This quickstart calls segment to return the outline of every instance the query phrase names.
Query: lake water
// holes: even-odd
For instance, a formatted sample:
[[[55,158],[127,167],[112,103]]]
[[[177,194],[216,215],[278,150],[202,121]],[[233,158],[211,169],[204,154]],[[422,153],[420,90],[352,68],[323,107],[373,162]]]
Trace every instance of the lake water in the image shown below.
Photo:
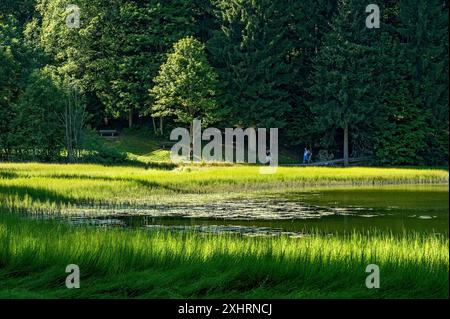
[[[211,233],[237,233],[249,236],[266,236],[282,234],[293,236],[302,236],[312,232],[335,234],[355,231],[374,230],[401,233],[407,231],[448,234],[449,226],[449,202],[447,184],[434,186],[402,186],[324,189],[292,192],[285,194],[276,194],[201,204],[192,204],[144,206],[133,208],[111,209],[85,208],[77,215],[68,218],[68,222],[74,225],[89,225],[105,227],[122,227],[155,230],[194,231]]]

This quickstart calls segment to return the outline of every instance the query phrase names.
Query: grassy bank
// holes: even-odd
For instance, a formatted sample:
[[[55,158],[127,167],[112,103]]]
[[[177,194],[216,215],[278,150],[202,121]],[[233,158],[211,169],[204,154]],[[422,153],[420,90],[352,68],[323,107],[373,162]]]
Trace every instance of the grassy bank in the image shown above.
[[[176,201],[203,200],[233,197],[261,192],[281,191],[319,186],[421,184],[448,183],[449,175],[447,170],[421,169],[357,168],[348,168],[280,167],[275,174],[265,175],[260,173],[258,167],[246,166],[224,166],[220,167],[192,166],[182,166],[171,170],[149,169],[135,167],[88,165],[11,164],[0,164],[0,205],[6,206],[25,207],[36,206],[51,207],[56,205],[115,204],[124,204],[131,205],[172,202]]]
[[[448,297],[449,244],[447,235],[411,231],[405,234],[373,231],[330,236],[318,231],[312,235],[297,238],[284,236],[258,237],[136,230],[104,229],[72,226],[54,221],[41,221],[19,218],[18,211],[51,213],[81,206],[106,207],[109,211],[118,205],[134,208],[146,205],[187,202],[194,203],[226,199],[237,202],[244,197],[271,196],[278,198],[280,194],[298,200],[299,192],[316,188],[328,188],[331,193],[326,196],[326,201],[343,201],[346,206],[361,206],[376,207],[379,201],[388,206],[431,208],[435,206],[423,199],[430,184],[444,184],[439,192],[446,197],[449,174],[447,170],[433,169],[329,168],[280,167],[274,175],[261,175],[257,166],[181,166],[168,170],[120,166],[31,164],[0,164],[0,298],[118,298],[214,298],[444,298]],[[80,265],[82,289],[70,290],[65,287],[65,267],[70,264]],[[379,264],[381,272],[381,289],[370,290],[365,287],[366,267],[370,264]],[[425,188],[411,190],[419,193],[411,203],[411,194],[386,196],[390,189],[411,184],[421,184]],[[384,194],[366,195],[376,185],[384,186]],[[362,191],[357,195],[345,195],[345,188],[355,186]],[[311,194],[310,202],[320,204],[322,199]]]
[[[8,214],[0,214],[0,297],[7,298],[28,297],[37,298],[109,298],[123,297],[134,298],[204,298],[208,297],[257,298],[367,298],[448,298],[448,271],[449,263],[448,238],[413,234],[398,237],[393,235],[369,234],[355,234],[347,236],[315,236],[299,238],[276,237],[270,238],[253,238],[225,235],[210,235],[74,228],[61,224],[23,220]],[[70,290],[65,288],[65,267],[69,264],[78,264],[81,271],[81,289]],[[366,266],[373,263],[380,267],[382,288],[370,290],[365,287]]]

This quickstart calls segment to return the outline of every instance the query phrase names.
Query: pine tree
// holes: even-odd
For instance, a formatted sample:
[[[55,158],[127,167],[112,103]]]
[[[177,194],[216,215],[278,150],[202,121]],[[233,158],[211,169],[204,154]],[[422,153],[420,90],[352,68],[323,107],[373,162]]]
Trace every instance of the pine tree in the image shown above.
[[[372,78],[374,69],[373,65],[377,63],[376,58],[376,51],[373,47],[375,37],[373,30],[365,29],[365,5],[363,1],[357,0],[353,1],[340,1],[337,15],[332,23],[331,30],[325,37],[323,45],[315,61],[312,84],[310,91],[313,98],[310,105],[312,111],[314,115],[314,120],[321,131],[337,129],[342,131],[343,139],[343,152],[344,164],[348,166],[349,154],[349,140],[352,136],[352,130],[362,126],[369,122],[375,110],[375,95]]]
[[[426,148],[426,134],[427,130],[426,113],[422,112],[421,107],[411,93],[410,73],[413,67],[406,53],[395,34],[391,35],[384,33],[380,44],[377,48],[378,52],[377,56],[381,63],[376,76],[379,84],[377,99],[377,111],[372,120],[374,127],[370,133],[375,155],[378,162],[385,165],[415,165],[424,163],[423,153]]]
[[[399,30],[403,41],[403,47],[412,67],[410,72],[411,84],[410,92],[415,101],[421,108],[421,113],[426,114],[427,142],[427,147],[422,154],[428,164],[435,164],[448,162],[449,124],[448,110],[449,98],[449,77],[448,14],[448,1],[436,0],[401,0],[400,5],[400,12],[399,16],[400,24]]]
[[[313,69],[313,63],[322,45],[323,37],[330,31],[330,22],[336,10],[337,0],[320,0],[318,1],[286,1],[285,3],[289,17],[289,29],[287,36],[290,42],[290,48],[287,59],[292,66],[292,70],[287,88],[289,92],[290,102],[292,110],[287,118],[288,124],[286,130],[286,139],[290,145],[307,145],[314,146],[317,133],[314,126],[313,115],[309,107],[308,102],[311,98],[307,88],[311,86],[310,82]]]
[[[214,66],[218,69],[221,85],[221,93],[220,102],[222,110],[227,116],[228,121],[224,125],[236,125],[250,127],[276,127],[281,128],[286,125],[286,116],[290,110],[288,87],[292,70],[287,60],[289,48],[289,42],[286,34],[288,30],[288,15],[283,1],[259,0],[238,0],[228,1],[222,0],[217,3],[217,16],[220,26],[220,30],[216,31],[208,44],[208,48],[212,54]]]
[[[14,80],[17,74],[17,70],[16,65],[9,48],[5,47],[0,42],[0,156],[6,158],[11,150],[10,142],[9,144],[10,136],[11,120],[13,116],[11,108],[11,103],[14,96]]]
[[[35,0],[2,0],[0,3],[0,14],[9,15],[13,15],[17,19],[20,24],[24,23],[33,15],[34,11]]]
[[[14,137],[11,132],[12,122],[14,118],[13,105],[22,91],[30,69],[34,66],[30,57],[30,52],[26,49],[20,35],[20,24],[14,16],[0,14],[0,158],[9,159],[13,151],[13,143]]]

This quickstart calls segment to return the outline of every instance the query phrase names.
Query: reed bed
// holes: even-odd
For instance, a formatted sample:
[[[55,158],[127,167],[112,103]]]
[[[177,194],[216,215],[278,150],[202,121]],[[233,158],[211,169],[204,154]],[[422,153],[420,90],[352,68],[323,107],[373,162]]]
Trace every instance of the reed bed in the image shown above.
[[[448,298],[449,241],[444,236],[409,233],[401,236],[382,233],[355,233],[344,236],[324,236],[319,234],[297,238],[278,236],[268,238],[205,234],[73,227],[53,222],[40,222],[22,219],[14,215],[5,213],[0,215],[0,297],[67,298],[157,298],[161,297],[172,298],[360,298]],[[81,289],[70,290],[65,288],[65,267],[69,264],[77,264],[81,271]],[[380,267],[381,289],[367,289],[365,285],[366,266],[370,264],[376,264]]]
[[[329,188],[348,187],[368,188],[380,186],[384,188],[411,185],[443,184],[443,191],[448,192],[448,170],[436,169],[421,169],[280,167],[275,175],[262,175],[256,166],[179,166],[172,170],[150,169],[122,166],[111,167],[96,165],[16,164],[1,163],[0,168],[0,298],[434,298],[448,298],[449,242],[447,235],[417,233],[393,234],[374,231],[328,236],[319,231],[297,238],[278,236],[267,238],[220,234],[211,234],[85,227],[75,227],[53,221],[32,220],[20,217],[20,213],[42,213],[44,217],[54,213],[64,213],[80,207],[138,207],[147,205],[239,199],[243,197],[276,196],[282,193],[325,187]],[[65,287],[65,269],[68,264],[80,265],[82,288],[70,290]],[[367,264],[377,264],[381,271],[381,289],[367,289],[365,285]]]
[[[189,166],[181,166],[171,170],[148,169],[136,167],[117,166],[37,164],[0,164],[0,205],[5,207],[22,208],[49,208],[61,206],[92,205],[136,205],[144,203],[166,203],[184,201],[205,201],[244,195],[249,196],[257,193],[317,187],[381,185],[430,184],[448,184],[449,175],[447,170],[437,169],[356,168],[279,167],[275,174],[266,175],[260,174],[258,167],[241,165],[217,167]]]

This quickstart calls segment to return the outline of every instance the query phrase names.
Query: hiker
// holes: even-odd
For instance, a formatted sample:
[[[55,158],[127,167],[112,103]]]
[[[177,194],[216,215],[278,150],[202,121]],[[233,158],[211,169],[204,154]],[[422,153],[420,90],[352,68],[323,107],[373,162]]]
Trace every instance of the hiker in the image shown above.
[[[307,164],[308,160],[308,152],[309,152],[307,148],[308,147],[305,147],[303,157],[303,164]]]
[[[312,151],[310,150],[308,150],[307,159],[307,163],[310,164],[311,162],[312,155]]]

